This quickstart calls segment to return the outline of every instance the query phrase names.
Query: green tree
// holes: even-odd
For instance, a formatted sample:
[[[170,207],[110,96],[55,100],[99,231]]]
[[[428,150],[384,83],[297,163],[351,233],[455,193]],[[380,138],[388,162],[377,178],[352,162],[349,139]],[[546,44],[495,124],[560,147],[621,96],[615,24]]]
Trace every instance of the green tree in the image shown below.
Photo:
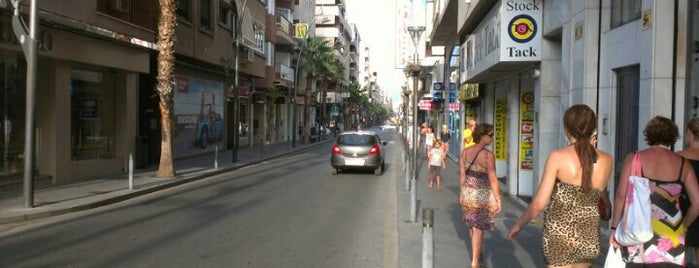
[[[321,78],[327,64],[327,54],[332,54],[332,49],[328,43],[328,42],[318,37],[310,37],[303,41],[305,45],[300,54],[299,61],[300,67],[306,74],[305,104],[304,111],[304,124],[303,131],[304,143],[310,143],[310,123],[313,121],[310,117],[312,90],[312,86],[316,80]]]
[[[159,0],[161,14],[159,19],[157,43],[159,52],[158,56],[157,77],[156,91],[159,97],[159,109],[161,113],[161,151],[159,168],[156,174],[157,177],[166,177],[170,178],[175,176],[175,171],[173,158],[172,123],[173,102],[174,74],[174,44],[176,40],[175,30],[176,24],[176,18],[175,14],[176,4],[176,0]]]

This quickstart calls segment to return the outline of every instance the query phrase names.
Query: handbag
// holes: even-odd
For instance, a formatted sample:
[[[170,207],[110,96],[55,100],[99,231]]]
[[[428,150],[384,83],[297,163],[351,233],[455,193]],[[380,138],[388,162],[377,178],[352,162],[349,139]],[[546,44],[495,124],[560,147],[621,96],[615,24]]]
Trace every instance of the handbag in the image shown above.
[[[621,254],[621,249],[614,248],[612,245],[609,245],[609,249],[605,259],[604,266],[604,268],[616,268],[625,267],[626,265]]]
[[[462,204],[466,203],[464,202],[469,200],[468,196],[470,195],[470,189],[469,189],[463,185],[461,185],[460,188],[460,204]],[[469,167],[466,171],[465,173],[467,176],[470,171],[471,167],[477,158],[477,157],[484,148],[481,148],[476,154],[471,162],[470,161]]]
[[[651,223],[651,205],[650,198],[651,192],[648,178],[641,177],[641,167],[640,154],[635,152],[631,167],[631,174],[628,178],[627,191],[624,209],[621,219],[614,234],[616,240],[620,245],[627,246],[642,244],[650,240],[654,235]]]

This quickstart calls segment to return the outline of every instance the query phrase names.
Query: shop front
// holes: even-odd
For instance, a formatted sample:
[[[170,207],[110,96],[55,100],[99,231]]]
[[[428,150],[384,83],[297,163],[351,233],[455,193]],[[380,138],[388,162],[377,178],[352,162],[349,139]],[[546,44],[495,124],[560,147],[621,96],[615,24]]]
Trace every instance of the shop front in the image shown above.
[[[496,4],[473,31],[470,35],[464,36],[461,55],[460,96],[464,101],[464,120],[475,119],[478,124],[486,123],[494,125],[494,139],[490,149],[495,153],[497,177],[507,186],[503,189],[511,194],[526,198],[533,195],[538,183],[535,179],[537,166],[543,164],[537,161],[536,123],[537,111],[535,95],[539,86],[532,70],[540,65],[542,42],[539,26],[542,18],[542,10],[534,8],[511,8],[518,2],[532,3],[532,1],[515,0]],[[522,7],[531,7],[540,6],[541,1],[534,0],[532,5],[515,5]]]

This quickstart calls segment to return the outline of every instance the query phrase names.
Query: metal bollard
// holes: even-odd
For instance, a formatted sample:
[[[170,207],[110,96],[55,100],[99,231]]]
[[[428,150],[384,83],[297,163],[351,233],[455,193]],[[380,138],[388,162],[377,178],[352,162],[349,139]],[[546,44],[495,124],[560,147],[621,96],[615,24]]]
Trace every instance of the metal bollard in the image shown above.
[[[219,148],[217,143],[215,147],[214,164],[214,169],[218,169],[218,150]]]
[[[422,230],[423,240],[422,263],[422,268],[430,268],[434,267],[434,251],[433,232],[434,210],[431,208],[422,208],[422,224],[423,228]]]
[[[132,190],[134,189],[134,181],[133,174],[134,166],[133,153],[129,153],[129,164],[128,162],[129,168],[129,189]]]
[[[410,218],[410,222],[416,222],[417,214],[417,207],[416,209],[417,204],[416,200],[417,194],[417,189],[416,191],[417,186],[417,182],[415,176],[412,181],[411,188],[411,209],[410,213],[411,217]]]

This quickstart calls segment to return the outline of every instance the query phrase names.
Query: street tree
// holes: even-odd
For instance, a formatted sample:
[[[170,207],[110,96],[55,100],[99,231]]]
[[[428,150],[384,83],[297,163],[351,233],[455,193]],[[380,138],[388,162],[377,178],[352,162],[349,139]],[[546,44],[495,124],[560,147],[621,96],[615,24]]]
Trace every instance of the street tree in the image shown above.
[[[311,100],[313,90],[312,86],[314,83],[321,75],[327,59],[325,55],[332,53],[332,49],[326,40],[318,37],[310,37],[303,41],[306,44],[300,54],[299,61],[300,67],[306,74],[305,104],[304,109],[304,124],[303,131],[304,143],[310,143],[310,122],[314,121],[310,118]]]
[[[174,46],[176,39],[175,31],[176,23],[176,18],[175,14],[176,6],[176,0],[159,0],[161,14],[158,23],[158,29],[157,44],[159,52],[158,54],[157,79],[156,91],[159,97],[159,108],[161,115],[161,151],[159,168],[156,174],[157,177],[163,177],[170,178],[175,176],[175,170],[173,158],[173,148],[172,117],[174,102],[173,97],[174,80],[173,76],[174,72]]]

